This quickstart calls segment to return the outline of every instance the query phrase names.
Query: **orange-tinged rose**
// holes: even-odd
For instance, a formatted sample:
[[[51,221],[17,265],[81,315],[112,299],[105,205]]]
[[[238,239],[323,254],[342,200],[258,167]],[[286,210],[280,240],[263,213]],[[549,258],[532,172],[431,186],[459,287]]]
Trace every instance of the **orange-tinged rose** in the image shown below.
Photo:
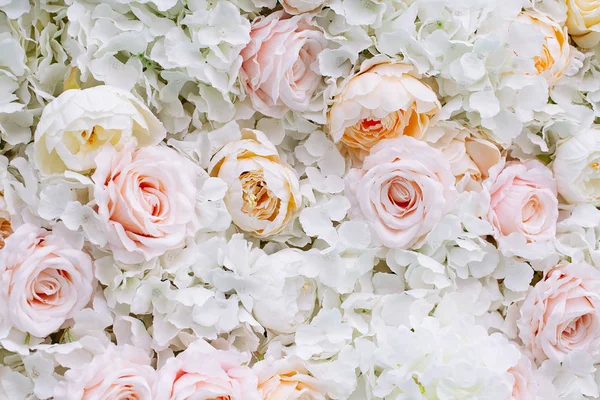
[[[372,147],[382,140],[405,135],[420,139],[429,124],[431,116],[437,112],[440,106],[434,91],[418,79],[410,65],[387,62],[376,64],[376,60],[364,64],[360,72],[348,79],[335,99],[328,117],[328,122],[331,135],[336,142],[341,141],[347,149],[353,160],[362,161]]]

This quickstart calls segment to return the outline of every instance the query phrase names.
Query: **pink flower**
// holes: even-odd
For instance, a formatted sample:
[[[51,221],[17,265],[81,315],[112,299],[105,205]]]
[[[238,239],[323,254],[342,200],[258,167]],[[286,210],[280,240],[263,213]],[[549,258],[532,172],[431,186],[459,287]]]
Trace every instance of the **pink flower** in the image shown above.
[[[54,400],[70,400],[74,399],[89,400],[118,400],[125,399],[152,400],[152,387],[157,373],[150,364],[150,357],[142,350],[129,345],[119,346],[112,345],[102,354],[96,355],[89,364],[83,368],[71,369],[65,373],[65,380],[55,387]]]
[[[315,63],[326,43],[323,33],[312,23],[310,16],[306,14],[289,17],[282,11],[255,19],[250,33],[251,41],[241,52],[243,60],[240,75],[242,83],[255,109],[268,116],[281,118],[289,109],[302,112],[307,110],[321,80],[321,76],[315,70]]]
[[[187,349],[176,357],[169,359],[158,372],[158,377],[154,390],[154,399],[167,400],[183,400],[187,399],[202,400],[256,400],[260,399],[257,389],[257,378],[251,369],[243,364],[248,361],[248,357],[242,353],[231,350],[217,350],[203,340],[198,340],[190,345]]]
[[[514,384],[512,394],[508,400],[535,400],[537,397],[537,382],[533,372],[532,362],[523,354],[516,365],[507,371],[514,376]]]
[[[490,196],[490,206],[487,217],[489,221],[493,226],[497,235],[502,236],[507,236],[515,232],[524,235],[528,242],[547,240],[554,237],[556,230],[556,224],[558,217],[558,205],[556,183],[550,170],[540,162],[536,160],[528,160],[524,162],[513,161],[505,164],[501,162],[489,171],[490,176],[483,184]]]
[[[0,281],[1,301],[5,302],[10,323],[19,330],[38,337],[44,337],[58,330],[65,321],[73,317],[75,313],[86,307],[92,295],[94,278],[92,261],[89,255],[82,251],[83,239],[77,235],[69,235],[66,231],[61,233],[53,233],[30,224],[21,225],[8,239],[0,257]]]
[[[455,193],[454,186],[455,180],[448,161],[441,152],[416,139],[406,136],[380,141],[365,159],[361,169],[351,169],[346,178],[347,193],[352,203],[352,212],[354,217],[361,217],[367,220],[382,243],[391,248],[408,248],[414,245],[437,224],[453,201]]]
[[[519,330],[519,335],[524,344],[532,353],[537,360],[549,359],[560,362],[569,353],[576,350],[584,351],[596,357],[600,354],[600,272],[588,264],[568,264],[564,263],[546,272],[544,279],[537,283],[533,289],[528,295],[520,309],[520,318],[517,323]]]
[[[194,163],[175,151],[165,146],[151,146],[134,151],[128,150],[117,153],[112,147],[105,147],[96,159],[97,168],[92,177],[95,184],[94,193],[99,215],[106,225],[108,245],[117,260],[127,263],[136,263],[162,255],[168,250],[183,247],[185,238],[196,233],[199,223],[195,208],[200,184],[203,179],[208,179],[207,173]]]

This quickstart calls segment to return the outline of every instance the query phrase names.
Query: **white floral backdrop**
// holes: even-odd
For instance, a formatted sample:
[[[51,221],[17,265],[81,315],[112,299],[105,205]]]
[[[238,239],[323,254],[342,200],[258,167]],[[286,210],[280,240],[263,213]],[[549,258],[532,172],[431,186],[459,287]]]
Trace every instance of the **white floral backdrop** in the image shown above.
[[[237,400],[600,399],[600,125],[600,0],[0,0],[0,399],[113,400]]]

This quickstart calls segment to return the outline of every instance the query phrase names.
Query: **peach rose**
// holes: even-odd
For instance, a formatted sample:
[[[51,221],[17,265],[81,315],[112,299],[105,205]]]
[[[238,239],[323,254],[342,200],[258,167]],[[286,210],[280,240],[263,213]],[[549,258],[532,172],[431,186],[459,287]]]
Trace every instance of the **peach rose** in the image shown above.
[[[584,351],[597,358],[600,354],[600,272],[588,264],[580,263],[576,264],[562,263],[546,272],[543,280],[537,283],[526,298],[520,309],[520,318],[517,322],[520,337],[524,344],[532,353],[537,360],[541,361],[549,359],[561,362],[567,354],[576,350]]]
[[[556,230],[556,224],[558,217],[558,205],[556,184],[550,169],[537,160],[528,160],[524,162],[513,161],[506,163],[502,162],[491,169],[489,178],[485,180],[483,184],[490,196],[490,205],[487,217],[497,235],[506,236],[516,232],[525,236],[528,242],[547,240],[554,237]]]
[[[513,390],[511,396],[508,400],[537,400],[537,382],[533,372],[532,362],[524,355],[522,355],[517,365],[509,369],[508,372],[513,376],[514,380]]]
[[[260,237],[265,237],[280,232],[292,218],[301,205],[301,196],[298,179],[294,170],[282,161],[279,157],[276,149],[263,133],[257,130],[243,129],[241,140],[229,143],[210,159],[209,173],[224,180],[229,187],[224,200],[233,221],[239,228]]]
[[[156,372],[150,364],[150,357],[142,350],[129,345],[117,346],[112,345],[102,354],[96,355],[88,365],[83,368],[71,369],[65,373],[65,380],[59,383],[55,389],[54,400],[71,400],[75,399],[88,400],[120,400],[124,399],[147,400],[152,400],[152,388],[155,378]]]
[[[249,360],[244,354],[233,350],[217,350],[203,340],[198,340],[190,345],[186,350],[175,357],[170,359],[160,368],[154,390],[154,399],[167,400],[259,400],[260,396],[257,390],[257,377],[250,368],[244,365]]]
[[[411,65],[385,62],[373,65],[376,61],[364,62],[359,73],[349,79],[344,85],[341,92],[336,96],[328,116],[328,124],[331,135],[336,142],[341,140],[355,160],[361,160],[368,154],[370,149],[383,139],[393,138],[403,135],[421,138],[429,125],[430,117],[438,111],[440,104],[434,91],[428,86],[418,80]]]
[[[521,23],[531,25],[541,33],[544,37],[544,41],[538,55],[533,59],[537,74],[543,76],[551,86],[562,76],[568,65],[570,54],[570,46],[568,38],[567,30],[551,19],[547,15],[533,11],[524,11],[515,20]]]
[[[452,121],[442,121],[427,129],[422,139],[435,148],[441,151],[450,163],[452,172],[459,180],[468,175],[474,181],[479,182],[488,177],[488,173],[491,167],[498,163],[501,159],[501,153],[497,146],[492,142],[481,137],[474,130],[464,127],[457,123]]]
[[[196,203],[200,184],[209,176],[200,167],[174,150],[164,146],[152,146],[133,151],[129,148],[119,153],[111,147],[105,147],[96,159],[97,168],[92,177],[95,185],[94,194],[99,216],[105,224],[108,244],[116,259],[126,263],[137,263],[162,255],[168,250],[183,247],[186,238],[195,234],[199,225],[196,209]]]
[[[94,285],[94,278],[92,261],[89,255],[82,251],[83,237],[65,232],[51,232],[30,224],[21,225],[6,241],[6,244],[0,255],[0,288],[2,300],[6,304],[9,322],[17,329],[37,337],[45,337],[59,329],[64,322],[73,317],[75,313],[85,308],[92,296]]]
[[[326,400],[325,389],[322,383],[315,378],[310,376],[302,360],[295,357],[284,359],[280,359],[273,362],[265,361],[261,361],[253,367],[258,376],[258,387],[262,400],[301,400],[305,399],[316,400]]]
[[[577,45],[585,48],[589,48],[593,47],[600,42],[600,0],[566,0],[567,8],[567,27],[569,33]]]
[[[361,169],[351,169],[346,178],[346,193],[352,204],[352,216],[365,219],[369,222],[383,245],[394,248],[408,248],[414,245],[437,224],[453,202],[455,194],[454,184],[455,180],[448,162],[440,152],[425,143],[408,136],[403,136],[382,141],[373,147],[370,154],[365,158]]]
[[[306,14],[290,17],[281,10],[264,17],[260,16],[253,22],[250,34],[251,40],[241,53],[243,60],[240,72],[240,79],[256,111],[272,117],[281,118],[289,109],[301,112],[309,110],[311,100],[321,81],[321,77],[316,71],[315,65],[318,56],[327,44],[323,34],[312,21],[310,16]]]

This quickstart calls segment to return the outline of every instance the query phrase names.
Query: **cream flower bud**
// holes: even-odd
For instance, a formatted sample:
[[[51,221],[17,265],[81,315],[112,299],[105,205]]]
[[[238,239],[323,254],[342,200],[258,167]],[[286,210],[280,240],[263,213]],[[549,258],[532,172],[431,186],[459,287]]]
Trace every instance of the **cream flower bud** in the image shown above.
[[[281,231],[299,208],[301,203],[301,197],[298,179],[293,169],[280,160],[276,149],[263,133],[257,130],[243,129],[242,134],[242,139],[225,145],[211,160],[209,170],[211,176],[219,177],[228,184],[228,190],[224,200],[233,221],[239,228],[260,237],[264,237],[275,234]]]
[[[35,133],[34,150],[34,159],[36,167],[44,174],[62,173],[66,170],[84,172],[95,168],[94,160],[103,145],[109,144],[120,150],[134,137],[140,147],[157,144],[165,138],[167,132],[160,122],[145,105],[130,93],[110,86],[97,86],[82,90],[68,90],[64,92],[45,107]]]
[[[543,43],[538,54],[533,59],[537,74],[543,76],[551,87],[562,75],[568,65],[570,54],[570,47],[566,28],[563,28],[557,23],[544,14],[532,11],[527,11],[521,13],[516,20],[521,23],[530,25],[534,27],[544,36]]]
[[[593,47],[600,42],[600,0],[567,0],[566,3],[568,8],[567,15],[567,23],[568,31],[573,39],[579,46],[587,48]]]
[[[589,202],[596,206],[600,205],[600,130],[593,128],[584,131],[558,144],[556,149],[553,169],[559,193],[567,202],[572,204]]]

